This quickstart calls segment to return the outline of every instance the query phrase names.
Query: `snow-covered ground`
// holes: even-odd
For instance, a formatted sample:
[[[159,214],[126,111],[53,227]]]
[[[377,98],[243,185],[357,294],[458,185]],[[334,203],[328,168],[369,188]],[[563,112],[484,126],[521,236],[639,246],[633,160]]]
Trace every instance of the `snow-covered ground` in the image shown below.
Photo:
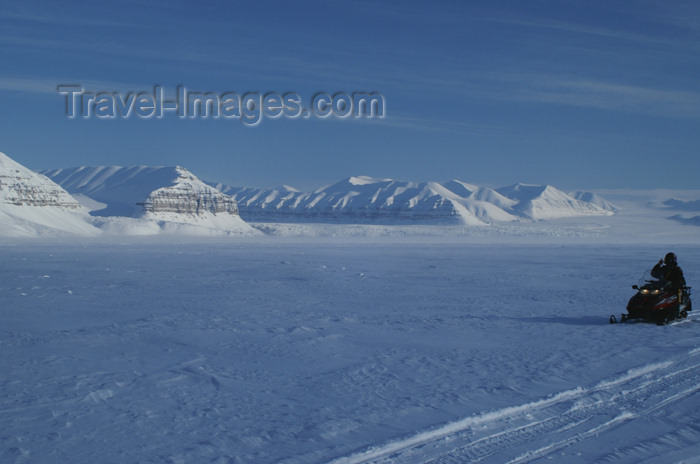
[[[596,243],[581,244],[572,239],[533,240],[529,243],[472,242],[468,237],[345,237],[341,239],[272,237],[237,239],[120,238],[45,242],[4,239],[0,243],[1,347],[0,408],[0,461],[4,463],[289,463],[558,462],[700,462],[700,313],[668,327],[643,324],[608,325],[609,314],[622,312],[639,276],[668,251],[670,242],[651,246]],[[674,245],[689,284],[700,288],[700,244]]]

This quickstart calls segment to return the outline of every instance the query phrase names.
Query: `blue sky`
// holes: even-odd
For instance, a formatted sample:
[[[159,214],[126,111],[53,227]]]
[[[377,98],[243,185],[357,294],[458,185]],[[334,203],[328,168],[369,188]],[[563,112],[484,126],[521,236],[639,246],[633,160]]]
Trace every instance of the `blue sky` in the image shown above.
[[[308,190],[354,174],[418,181],[455,179],[495,187],[519,182],[555,185],[567,189],[674,187],[698,188],[700,133],[700,3],[692,1],[422,1],[211,2],[143,1],[35,2],[0,2],[0,150],[32,169],[96,165],[183,165],[203,179],[238,185],[268,187],[286,184]],[[385,96],[385,119],[264,119],[254,128],[232,119],[126,118],[66,118],[64,97],[55,90],[59,84],[81,84],[87,91],[148,92],[157,84],[173,94],[179,84],[195,92],[296,92],[306,101],[318,92],[375,91]]]

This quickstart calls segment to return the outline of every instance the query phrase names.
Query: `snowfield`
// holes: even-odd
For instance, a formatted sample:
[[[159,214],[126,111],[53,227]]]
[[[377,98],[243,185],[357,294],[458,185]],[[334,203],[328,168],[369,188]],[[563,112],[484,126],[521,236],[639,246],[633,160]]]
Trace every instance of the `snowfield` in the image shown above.
[[[553,462],[581,463],[700,462],[700,313],[672,325],[608,324],[610,313],[622,313],[639,277],[669,250],[667,246],[582,245],[570,240],[521,244],[467,243],[457,238],[267,238],[192,240],[148,237],[103,241],[47,242],[8,240],[1,241],[0,410],[0,461],[4,463],[373,463]],[[698,286],[699,245],[674,246],[690,285]]]

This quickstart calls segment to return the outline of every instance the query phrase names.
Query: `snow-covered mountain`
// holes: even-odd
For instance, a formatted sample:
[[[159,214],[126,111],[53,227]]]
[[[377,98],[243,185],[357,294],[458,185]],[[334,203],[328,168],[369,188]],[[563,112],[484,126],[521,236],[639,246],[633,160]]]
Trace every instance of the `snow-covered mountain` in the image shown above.
[[[37,236],[49,233],[66,233],[84,235],[96,235],[100,231],[89,223],[86,209],[73,198],[69,193],[45,176],[32,171],[13,160],[0,152],[0,236]]]
[[[45,176],[32,171],[13,160],[4,154],[0,152],[0,202],[5,205],[26,206],[42,206],[55,207],[64,210],[79,210],[82,206],[62,188]]]
[[[700,211],[700,200],[683,200],[675,198],[671,198],[663,202],[663,205],[670,209],[682,211]]]
[[[239,217],[237,205],[233,198],[204,183],[188,170],[180,166],[168,167],[110,167],[98,166],[48,170],[42,172],[61,185],[92,211],[93,216],[122,218],[99,221],[103,228],[115,231],[139,230],[143,233],[144,222],[127,221],[123,218],[136,218],[147,221],[158,222],[161,229],[173,230],[176,224],[204,227],[209,229],[244,232],[253,230]]]
[[[290,188],[270,189],[241,188],[218,184],[209,184],[232,196],[238,202],[242,218],[249,221],[372,223],[423,223],[481,225],[497,222],[508,222],[523,219],[547,219],[584,216],[611,215],[614,211],[600,198],[596,199],[600,204],[573,197],[551,186],[518,184],[494,190],[454,180],[443,184],[435,182],[407,182],[363,176],[348,177],[329,186],[305,193]]]
[[[320,222],[363,223],[409,222],[460,223],[470,225],[482,225],[486,223],[478,216],[485,216],[483,209],[462,202],[460,197],[437,183],[430,182],[426,183],[400,182],[389,179],[382,179],[360,176],[346,178],[334,184],[306,193],[299,192],[288,189],[272,190],[227,187],[221,186],[222,190],[236,199],[240,206],[242,214],[249,220],[268,221],[303,222],[316,221]]]
[[[591,202],[579,200],[549,185],[532,185],[519,183],[514,185],[497,189],[497,192],[508,198],[515,200],[512,210],[518,215],[535,219],[553,219],[567,217],[610,215],[612,212]]]
[[[661,208],[679,212],[681,214],[676,214],[667,218],[669,219],[685,225],[700,226],[700,215],[693,215],[693,213],[700,212],[700,200],[691,200],[679,199],[674,197],[661,202]]]
[[[307,193],[285,186],[275,189],[246,188],[202,182],[183,167],[83,167],[42,171],[50,178],[61,185],[90,209],[93,216],[152,217],[175,214],[195,218],[208,214],[238,215],[238,207],[243,220],[263,222],[302,222],[404,224],[451,224],[472,226],[515,221],[525,219],[545,219],[612,214],[614,210],[602,199],[589,194],[590,201],[584,197],[577,199],[551,186],[526,185],[520,184],[495,190],[455,180],[441,184],[437,182],[410,182],[356,175]]]
[[[577,200],[578,200],[596,205],[607,211],[616,212],[620,211],[620,208],[618,206],[597,194],[592,192],[584,191],[574,191],[567,194]]]
[[[237,215],[238,211],[235,201],[230,197],[202,182],[193,174],[181,166],[167,167],[139,167],[98,166],[48,170],[41,172],[62,186],[81,201],[87,199],[86,204],[91,206],[91,214],[97,216],[116,216],[137,217],[147,213],[175,213],[195,215],[207,212],[215,214],[222,213]]]

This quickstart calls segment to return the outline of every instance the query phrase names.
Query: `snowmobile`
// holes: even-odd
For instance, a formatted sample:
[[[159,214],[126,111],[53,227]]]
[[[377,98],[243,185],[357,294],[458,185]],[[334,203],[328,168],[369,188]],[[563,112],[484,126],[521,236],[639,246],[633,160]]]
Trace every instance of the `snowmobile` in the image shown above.
[[[687,318],[687,313],[692,310],[690,295],[691,287],[684,286],[680,290],[674,291],[670,283],[651,278],[650,271],[646,271],[639,284],[631,287],[638,291],[629,301],[627,305],[628,314],[622,314],[619,322],[625,322],[632,319],[637,319],[662,325],[677,319]],[[610,323],[618,323],[616,315],[610,315]]]

